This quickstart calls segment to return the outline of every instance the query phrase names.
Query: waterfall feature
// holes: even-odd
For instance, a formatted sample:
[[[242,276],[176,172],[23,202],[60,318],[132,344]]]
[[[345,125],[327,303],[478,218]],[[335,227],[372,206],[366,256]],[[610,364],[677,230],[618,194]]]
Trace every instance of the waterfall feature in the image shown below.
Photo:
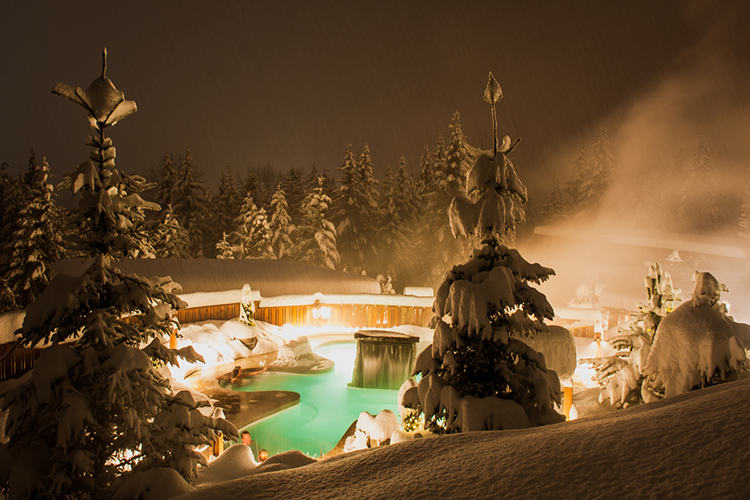
[[[416,344],[420,338],[398,332],[378,330],[361,330],[354,334],[357,341],[357,352],[351,385],[355,387],[398,390],[405,380],[410,377],[416,355]]]

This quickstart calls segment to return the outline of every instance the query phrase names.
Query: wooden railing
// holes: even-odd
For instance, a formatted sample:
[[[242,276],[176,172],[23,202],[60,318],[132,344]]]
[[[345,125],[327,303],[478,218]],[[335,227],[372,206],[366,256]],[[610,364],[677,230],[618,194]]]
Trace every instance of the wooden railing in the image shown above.
[[[315,306],[311,305],[260,307],[256,309],[255,319],[276,325],[291,324],[297,326],[309,325],[318,326],[376,328],[384,328],[403,325],[427,326],[432,316],[431,307],[402,306],[369,304],[365,305],[339,304],[320,304]]]
[[[0,363],[0,380],[4,380],[19,377],[33,368],[36,359],[40,356],[43,351],[42,349],[31,349],[16,347],[11,354]],[[0,358],[6,355],[13,347],[15,342],[0,344]]]

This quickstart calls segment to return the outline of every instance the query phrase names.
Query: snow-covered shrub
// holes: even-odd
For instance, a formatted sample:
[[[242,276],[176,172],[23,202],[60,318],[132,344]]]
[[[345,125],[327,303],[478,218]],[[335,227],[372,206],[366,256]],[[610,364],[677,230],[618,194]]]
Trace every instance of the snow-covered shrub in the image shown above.
[[[600,403],[609,398],[611,405],[618,407],[625,407],[643,402],[648,396],[641,393],[644,379],[643,371],[649,356],[655,333],[660,323],[674,308],[675,303],[681,300],[679,289],[674,288],[670,275],[657,263],[649,264],[649,271],[645,278],[648,300],[638,305],[638,311],[631,314],[632,319],[628,330],[620,330],[619,335],[609,340],[610,344],[620,352],[608,357],[582,359],[581,363],[591,363],[596,371],[595,379],[603,388],[600,398]]]
[[[11,498],[83,498],[112,496],[119,480],[140,471],[168,466],[189,482],[203,458],[193,447],[216,438],[217,430],[234,437],[237,429],[226,421],[204,416],[188,391],[174,392],[155,365],[177,364],[180,357],[192,363],[200,358],[191,347],[172,351],[159,342],[169,336],[176,324],[171,318],[173,310],[185,307],[185,303],[168,291],[172,279],[166,278],[154,282],[121,272],[110,263],[114,257],[149,255],[149,246],[142,208],[148,204],[136,193],[146,187],[142,178],[125,175],[115,168],[115,150],[103,129],[135,111],[135,103],[125,99],[106,76],[106,50],[103,72],[85,91],[58,83],[52,91],[86,108],[95,135],[86,142],[94,148],[89,161],[82,163],[70,177],[70,188],[80,198],[74,220],[86,233],[80,248],[93,262],[81,276],[57,275],[41,295],[28,306],[18,344],[27,347],[47,344],[28,380],[6,395],[1,407],[8,412],[6,430],[9,441],[0,447],[0,489]]]
[[[644,399],[648,401],[662,395],[666,397],[684,393],[692,389],[735,379],[748,372],[748,364],[744,344],[736,334],[745,329],[725,315],[725,310],[720,302],[720,292],[729,290],[709,273],[696,273],[694,280],[693,300],[684,303],[662,320],[657,329],[652,348],[643,372],[647,378],[643,384]]]
[[[484,98],[491,104],[495,137],[494,150],[480,154],[468,175],[467,191],[473,198],[456,197],[450,206],[450,221],[454,236],[459,233],[480,241],[482,248],[473,251],[472,257],[465,264],[457,265],[447,272],[437,292],[433,308],[435,328],[432,344],[417,356],[414,372],[422,377],[417,385],[404,391],[400,403],[424,414],[424,428],[436,432],[465,432],[478,430],[519,428],[563,421],[563,417],[552,409],[552,402],[560,403],[559,379],[555,373],[546,369],[543,356],[516,337],[548,331],[542,320],[553,318],[553,311],[545,296],[529,284],[545,281],[554,271],[537,264],[530,264],[516,251],[499,243],[525,218],[521,204],[526,202],[527,192],[517,175],[508,155],[514,148],[508,136],[498,146],[495,109],[495,103],[503,94],[491,74]]]
[[[344,447],[344,452],[348,452],[375,447],[390,443],[391,436],[398,432],[400,427],[398,419],[394,413],[388,409],[384,409],[376,417],[367,412],[361,412],[357,421],[354,434],[346,439]]]

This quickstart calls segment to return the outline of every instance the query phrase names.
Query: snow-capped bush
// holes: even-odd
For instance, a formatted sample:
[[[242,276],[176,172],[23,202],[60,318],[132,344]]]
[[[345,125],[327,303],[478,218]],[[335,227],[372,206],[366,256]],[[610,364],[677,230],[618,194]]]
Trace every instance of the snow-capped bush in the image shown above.
[[[612,356],[582,359],[581,363],[591,363],[597,372],[595,378],[603,388],[599,402],[609,399],[612,405],[618,407],[625,407],[643,402],[649,396],[642,394],[644,370],[650,353],[655,333],[661,322],[674,308],[675,303],[681,300],[679,289],[674,288],[670,275],[657,262],[649,265],[649,271],[645,279],[648,298],[647,302],[638,305],[638,311],[631,314],[632,319],[628,330],[620,330],[620,334],[609,341],[619,352]]]
[[[545,281],[554,271],[537,264],[530,264],[516,251],[501,244],[514,230],[515,224],[525,218],[521,204],[526,202],[527,192],[517,175],[508,155],[514,148],[509,137],[505,136],[502,145],[498,145],[494,103],[503,95],[491,73],[484,99],[491,103],[495,138],[494,150],[480,154],[469,173],[466,189],[473,199],[455,197],[451,205],[450,220],[453,233],[476,238],[482,245],[465,264],[454,266],[446,275],[436,294],[433,308],[435,328],[432,344],[417,357],[413,373],[423,376],[418,384],[404,391],[399,403],[423,413],[425,429],[436,432],[467,432],[476,430],[517,428],[563,421],[563,417],[552,409],[552,402],[560,403],[559,379],[555,373],[546,369],[543,356],[516,337],[548,331],[543,319],[552,319],[554,313],[545,296],[529,284]]]
[[[648,401],[662,395],[666,397],[684,393],[692,389],[736,379],[749,370],[744,344],[736,334],[740,325],[728,319],[720,301],[720,291],[727,291],[726,287],[708,273],[697,273],[694,279],[695,287],[692,300],[683,304],[662,320],[657,329],[652,348],[643,372],[647,379],[644,383],[644,399]]]

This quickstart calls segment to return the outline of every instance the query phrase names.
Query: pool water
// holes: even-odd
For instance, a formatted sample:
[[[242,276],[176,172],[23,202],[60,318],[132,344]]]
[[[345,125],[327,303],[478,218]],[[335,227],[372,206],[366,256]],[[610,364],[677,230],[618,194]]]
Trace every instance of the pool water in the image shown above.
[[[267,449],[269,456],[289,450],[299,450],[310,456],[320,457],[335,446],[352,423],[357,420],[363,410],[375,415],[384,409],[389,409],[398,415],[397,402],[397,390],[365,389],[350,387],[356,354],[356,342],[334,342],[320,345],[315,349],[315,353],[335,361],[334,369],[326,373],[305,375],[276,372],[267,372],[254,376],[252,384],[243,389],[249,391],[275,391],[280,390],[293,391],[300,394],[300,404],[253,424],[248,428],[259,449]]]

